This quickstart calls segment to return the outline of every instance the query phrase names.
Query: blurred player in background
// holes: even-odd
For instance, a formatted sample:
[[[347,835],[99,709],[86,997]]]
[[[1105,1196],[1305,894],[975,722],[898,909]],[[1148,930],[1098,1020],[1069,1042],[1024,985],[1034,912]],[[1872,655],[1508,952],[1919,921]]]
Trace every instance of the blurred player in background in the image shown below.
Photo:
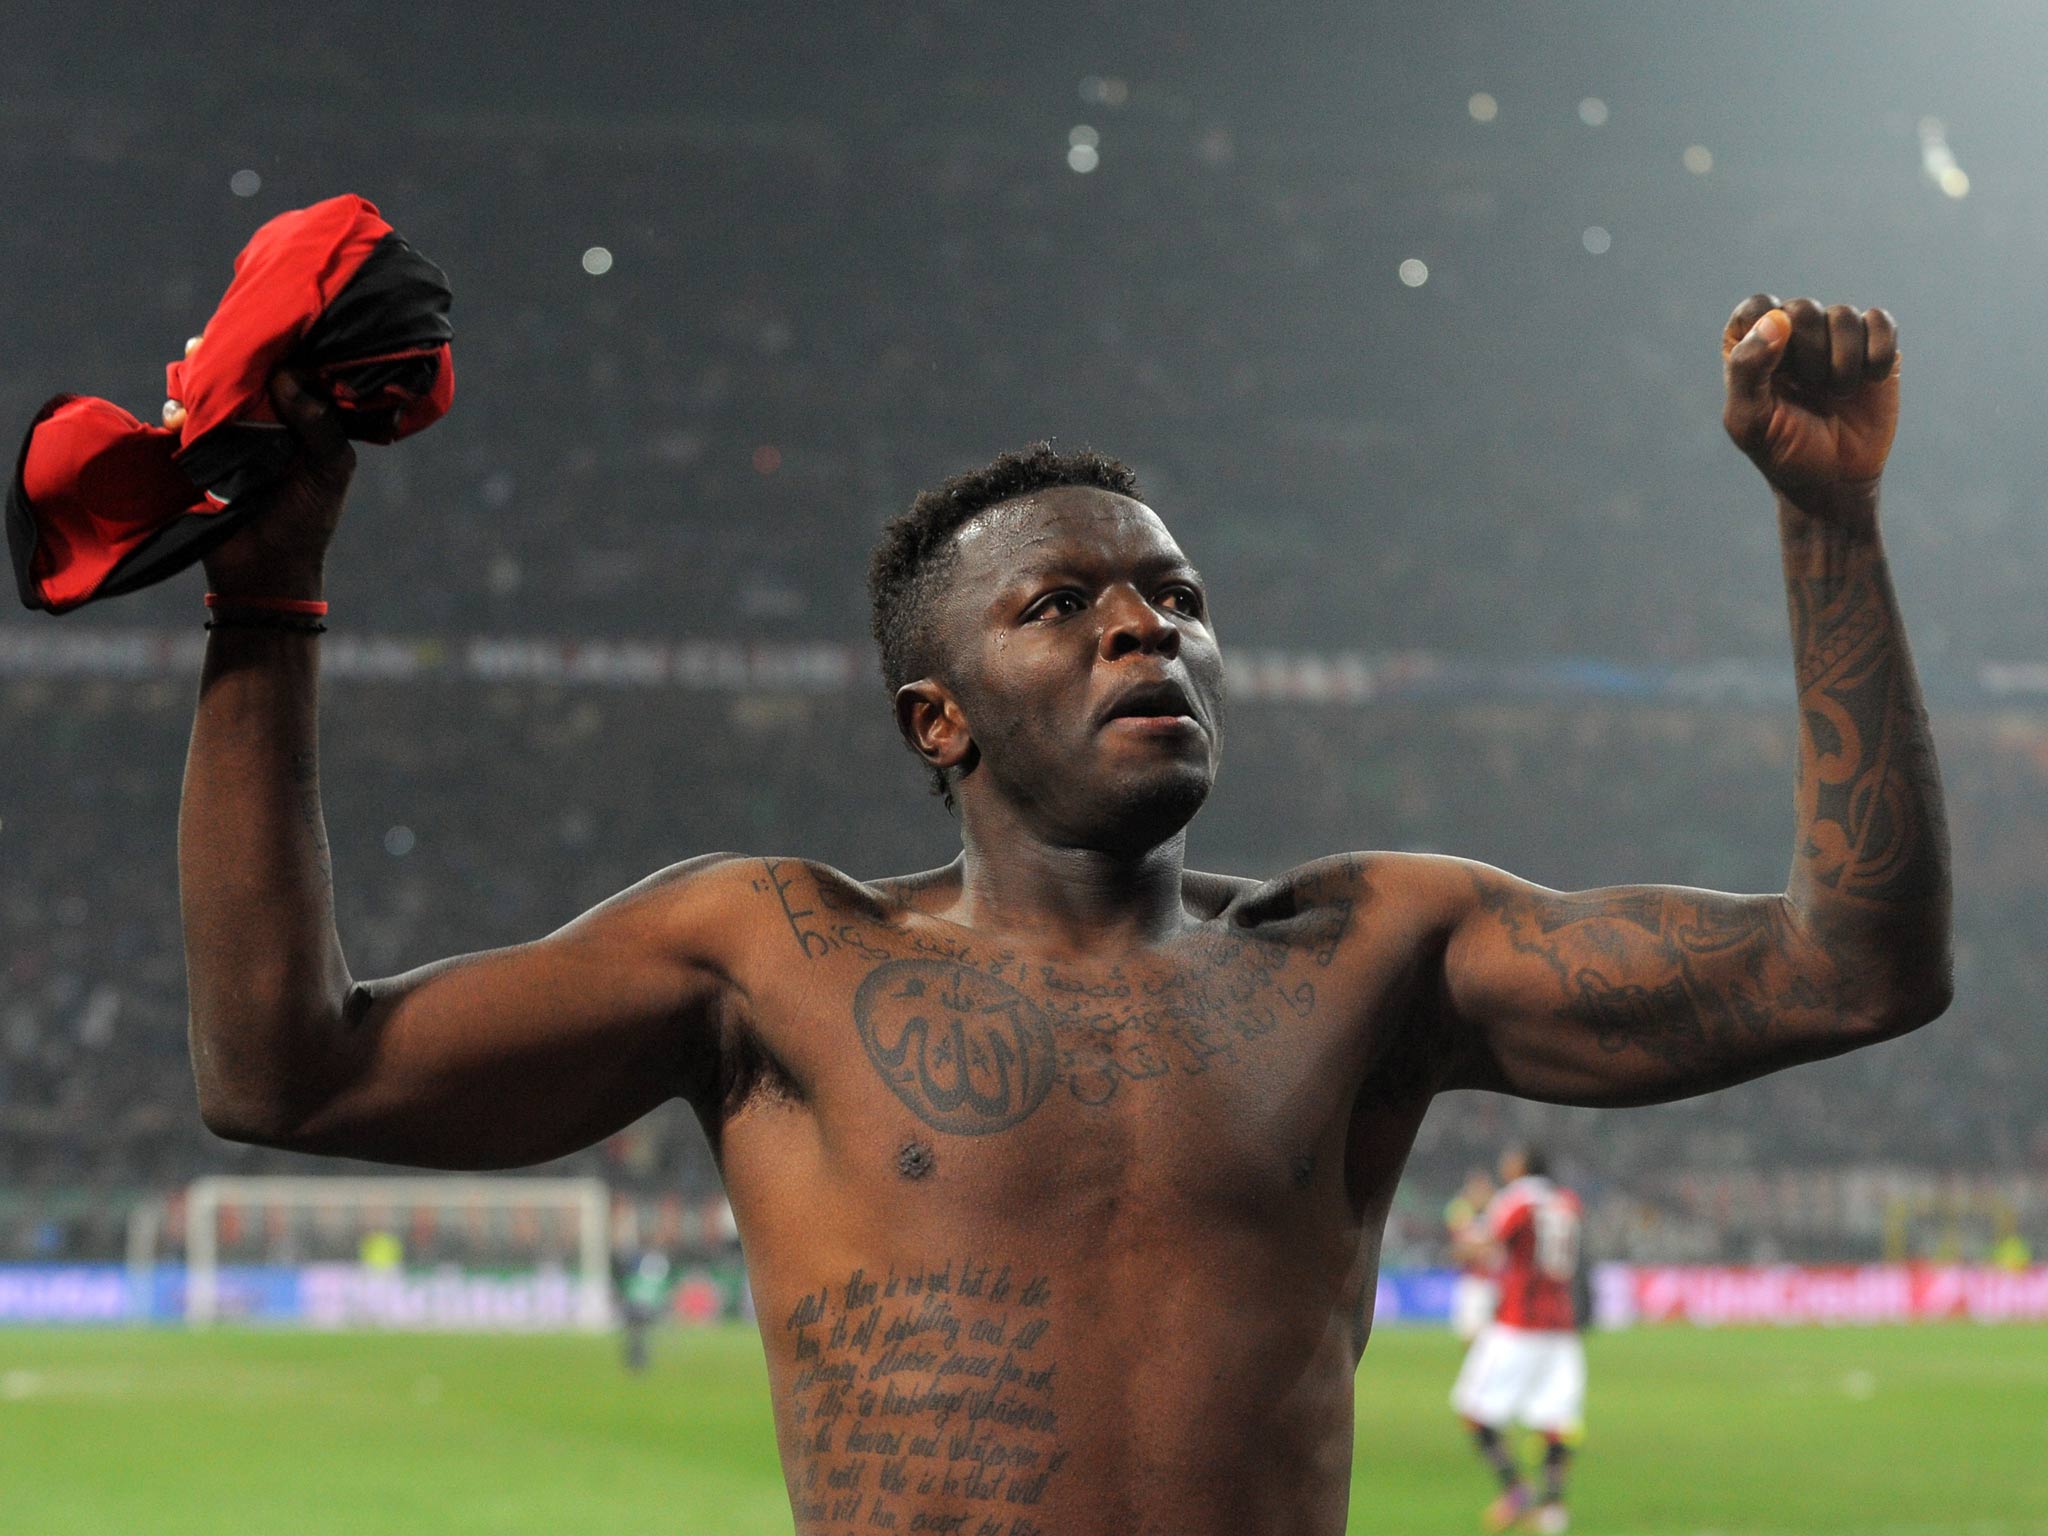
[[[615,1274],[621,1329],[622,1361],[629,1374],[644,1373],[651,1361],[652,1333],[664,1314],[673,1288],[670,1262],[665,1254],[651,1249],[638,1249],[616,1263]]]
[[[1484,1170],[1471,1170],[1457,1195],[1446,1205],[1445,1218],[1451,1261],[1459,1270],[1452,1297],[1451,1325],[1458,1338],[1469,1345],[1494,1315],[1499,1294],[1495,1274],[1495,1247],[1482,1218],[1496,1191],[1493,1181]]]
[[[1563,1489],[1572,1449],[1582,1427],[1586,1372],[1574,1295],[1580,1248],[1581,1204],[1576,1194],[1552,1181],[1547,1159],[1540,1149],[1525,1145],[1507,1150],[1499,1164],[1503,1186],[1478,1221],[1498,1259],[1498,1314],[1480,1330],[1468,1353],[1452,1393],[1452,1404],[1470,1426],[1479,1451],[1500,1479],[1502,1492],[1482,1516],[1487,1530],[1499,1532],[1526,1521],[1526,1528],[1553,1536],[1568,1529]],[[1545,1443],[1540,1496],[1525,1478],[1506,1435],[1519,1424],[1544,1436]]]

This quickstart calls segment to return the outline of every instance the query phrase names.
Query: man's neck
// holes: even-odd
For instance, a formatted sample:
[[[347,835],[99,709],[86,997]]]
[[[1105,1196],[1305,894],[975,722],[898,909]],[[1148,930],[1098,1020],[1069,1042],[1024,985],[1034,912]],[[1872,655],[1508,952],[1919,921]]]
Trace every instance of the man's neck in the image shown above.
[[[992,829],[978,829],[970,817],[963,833],[959,901],[946,916],[967,927],[1024,940],[1073,955],[1112,953],[1161,942],[1187,926],[1188,916],[1183,891],[1185,836],[1181,833],[1148,850],[1133,854],[1055,844],[1008,822],[997,836]]]

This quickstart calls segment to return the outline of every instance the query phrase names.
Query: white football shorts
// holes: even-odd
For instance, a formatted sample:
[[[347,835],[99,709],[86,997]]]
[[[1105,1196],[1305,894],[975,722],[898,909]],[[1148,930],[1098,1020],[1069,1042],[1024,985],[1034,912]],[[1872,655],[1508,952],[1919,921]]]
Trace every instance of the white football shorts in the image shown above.
[[[1582,1427],[1586,1374],[1583,1344],[1576,1331],[1526,1330],[1493,1323],[1482,1328],[1468,1351],[1451,1394],[1452,1407],[1466,1419],[1498,1430],[1516,1423],[1545,1434],[1576,1435]]]

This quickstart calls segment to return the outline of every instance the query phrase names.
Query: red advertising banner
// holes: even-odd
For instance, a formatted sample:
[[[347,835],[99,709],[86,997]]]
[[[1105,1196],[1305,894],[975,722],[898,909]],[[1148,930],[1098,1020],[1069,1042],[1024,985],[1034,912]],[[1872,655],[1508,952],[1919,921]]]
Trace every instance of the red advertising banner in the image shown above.
[[[1701,1325],[1864,1325],[1953,1320],[1984,1322],[2048,1322],[2048,1265],[2016,1269],[1968,1266],[1880,1264],[1857,1266],[1642,1266],[1607,1263],[1594,1273],[1595,1322],[1608,1328],[1655,1322]]]

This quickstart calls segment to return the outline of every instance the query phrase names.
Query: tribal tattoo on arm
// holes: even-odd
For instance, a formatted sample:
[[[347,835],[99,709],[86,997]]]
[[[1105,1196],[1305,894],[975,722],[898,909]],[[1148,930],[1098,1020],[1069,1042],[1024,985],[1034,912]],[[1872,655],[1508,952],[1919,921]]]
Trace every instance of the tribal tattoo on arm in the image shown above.
[[[1785,1053],[1800,1039],[1823,1037],[1842,1006],[1842,975],[1825,951],[1805,935],[1784,897],[1738,896],[1678,888],[1632,887],[1563,895],[1475,865],[1470,872],[1474,910],[1447,955],[1446,988],[1463,1050],[1451,1086],[1493,1088],[1560,1102],[1610,1105],[1651,1102],[1710,1090],[1788,1063]]]
[[[1643,1103],[1688,1096],[1900,1033],[1938,1015],[1947,1002],[1949,881],[1946,830],[1932,741],[1875,527],[1785,511],[1785,550],[1801,726],[1793,871],[1785,894],[1742,896],[1671,887],[1628,887],[1563,896],[1473,865],[1469,906],[1446,951],[1445,992],[1462,1044],[1456,1085],[1500,1088],[1538,1098],[1589,1104]]]
[[[1801,835],[1794,875],[1795,892],[1812,904],[1946,919],[1948,859],[1941,790],[1932,739],[1877,535],[1823,525],[1787,533],[1786,562],[1801,724],[1798,805]]]

